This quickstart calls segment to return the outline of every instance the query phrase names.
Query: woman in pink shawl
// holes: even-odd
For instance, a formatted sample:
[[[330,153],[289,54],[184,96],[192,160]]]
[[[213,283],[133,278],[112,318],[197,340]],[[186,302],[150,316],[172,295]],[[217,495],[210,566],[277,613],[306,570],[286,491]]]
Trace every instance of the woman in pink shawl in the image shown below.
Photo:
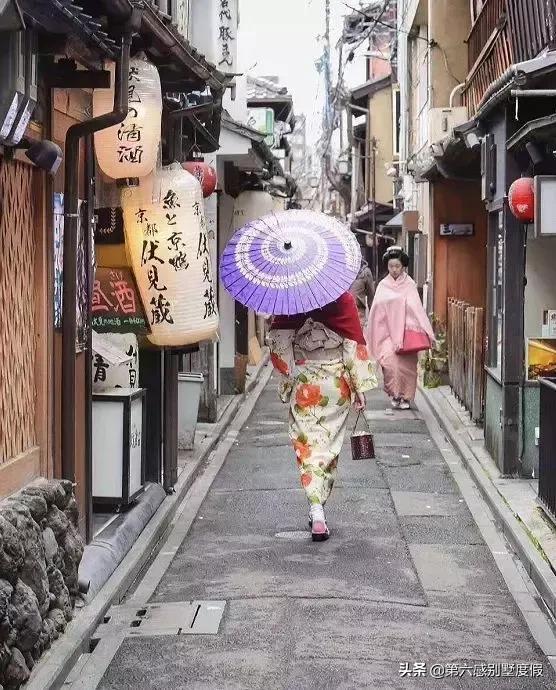
[[[392,406],[396,409],[409,409],[416,392],[418,353],[400,354],[406,330],[424,333],[429,337],[431,346],[435,344],[435,335],[421,302],[415,283],[406,270],[409,263],[409,256],[399,247],[390,247],[383,258],[388,268],[388,274],[378,285],[369,317],[366,335],[369,348],[373,356],[382,367],[385,391],[392,400]]]

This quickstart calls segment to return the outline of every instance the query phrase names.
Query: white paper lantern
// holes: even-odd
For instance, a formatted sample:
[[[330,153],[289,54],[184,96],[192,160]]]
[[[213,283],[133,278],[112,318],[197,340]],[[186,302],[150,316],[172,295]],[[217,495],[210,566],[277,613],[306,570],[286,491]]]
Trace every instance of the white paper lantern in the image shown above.
[[[281,197],[275,196],[273,198],[273,209],[276,213],[285,211],[286,209],[286,199]]]
[[[270,213],[274,210],[274,203],[273,198],[269,193],[262,191],[244,191],[238,195],[234,204],[233,229],[238,229],[247,223]]]
[[[138,341],[136,335],[131,333],[122,334],[116,333],[103,333],[101,339],[119,352],[122,356],[131,357],[130,361],[120,364],[113,364],[104,350],[101,354],[93,348],[92,377],[92,384],[93,392],[103,392],[115,388],[137,388],[139,384],[139,354]]]
[[[144,57],[134,57],[130,62],[128,87],[129,91],[129,111],[127,117],[121,124],[94,133],[95,149],[98,163],[102,171],[112,179],[141,178],[152,172],[157,161],[161,132],[162,99],[160,78],[157,68]],[[95,89],[93,96],[93,113],[95,117],[112,111],[114,102],[114,78],[115,68],[113,62],[110,67],[112,88],[106,89]]]
[[[218,327],[218,314],[216,300],[216,286],[214,282],[201,187],[198,180],[175,162],[156,174],[154,188],[160,189],[160,197],[154,201],[144,190],[154,185],[147,180],[138,187],[126,189],[122,195],[126,241],[132,265],[152,331],[148,338],[154,345],[179,347],[215,338]]]

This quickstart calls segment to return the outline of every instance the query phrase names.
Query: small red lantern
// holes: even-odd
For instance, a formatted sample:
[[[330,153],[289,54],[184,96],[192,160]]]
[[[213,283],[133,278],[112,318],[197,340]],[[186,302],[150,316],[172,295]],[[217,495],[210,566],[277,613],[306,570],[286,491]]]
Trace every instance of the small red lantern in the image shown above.
[[[217,177],[215,169],[207,163],[203,161],[188,161],[181,164],[183,168],[198,179],[201,185],[204,199],[208,197],[215,191],[217,183]]]
[[[530,223],[534,221],[535,213],[535,206],[534,183],[533,178],[526,177],[522,177],[513,182],[509,189],[508,198],[509,206],[512,213],[517,219],[524,223]]]

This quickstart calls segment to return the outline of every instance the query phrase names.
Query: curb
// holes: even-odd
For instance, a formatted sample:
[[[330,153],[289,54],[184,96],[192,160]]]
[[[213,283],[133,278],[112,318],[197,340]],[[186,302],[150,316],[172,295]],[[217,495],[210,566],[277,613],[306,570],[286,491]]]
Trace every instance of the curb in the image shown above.
[[[207,460],[243,407],[247,398],[256,386],[269,360],[267,353],[250,377],[243,395],[237,397],[230,405],[219,422],[217,431],[201,449],[194,465],[179,476],[174,493],[165,499],[144,529],[131,549],[95,597],[82,609],[68,626],[65,633],[37,663],[26,686],[26,690],[57,690],[63,686],[65,679],[76,663],[80,655],[89,651],[89,641],[109,607],[120,602],[133,583],[140,575],[158,544],[162,542],[185,496],[202,470]]]
[[[539,553],[523,527],[490,480],[473,451],[459,436],[455,428],[448,419],[441,407],[430,393],[419,386],[420,396],[434,416],[461,458],[464,465],[471,475],[481,493],[497,520],[505,536],[521,561],[527,573],[543,599],[552,616],[556,616],[556,575],[548,564]]]

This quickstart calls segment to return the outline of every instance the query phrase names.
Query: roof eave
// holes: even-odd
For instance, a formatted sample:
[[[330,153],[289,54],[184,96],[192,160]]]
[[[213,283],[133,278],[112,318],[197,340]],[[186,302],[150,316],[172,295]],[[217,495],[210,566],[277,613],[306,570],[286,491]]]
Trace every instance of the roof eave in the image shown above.
[[[115,17],[121,21],[130,17],[133,9],[137,7],[142,9],[141,32],[153,37],[160,48],[174,57],[201,81],[205,82],[210,88],[216,91],[223,91],[229,81],[229,77],[221,72],[202,55],[181,35],[176,27],[166,21],[163,14],[155,7],[140,0],[101,0],[109,17]]]

